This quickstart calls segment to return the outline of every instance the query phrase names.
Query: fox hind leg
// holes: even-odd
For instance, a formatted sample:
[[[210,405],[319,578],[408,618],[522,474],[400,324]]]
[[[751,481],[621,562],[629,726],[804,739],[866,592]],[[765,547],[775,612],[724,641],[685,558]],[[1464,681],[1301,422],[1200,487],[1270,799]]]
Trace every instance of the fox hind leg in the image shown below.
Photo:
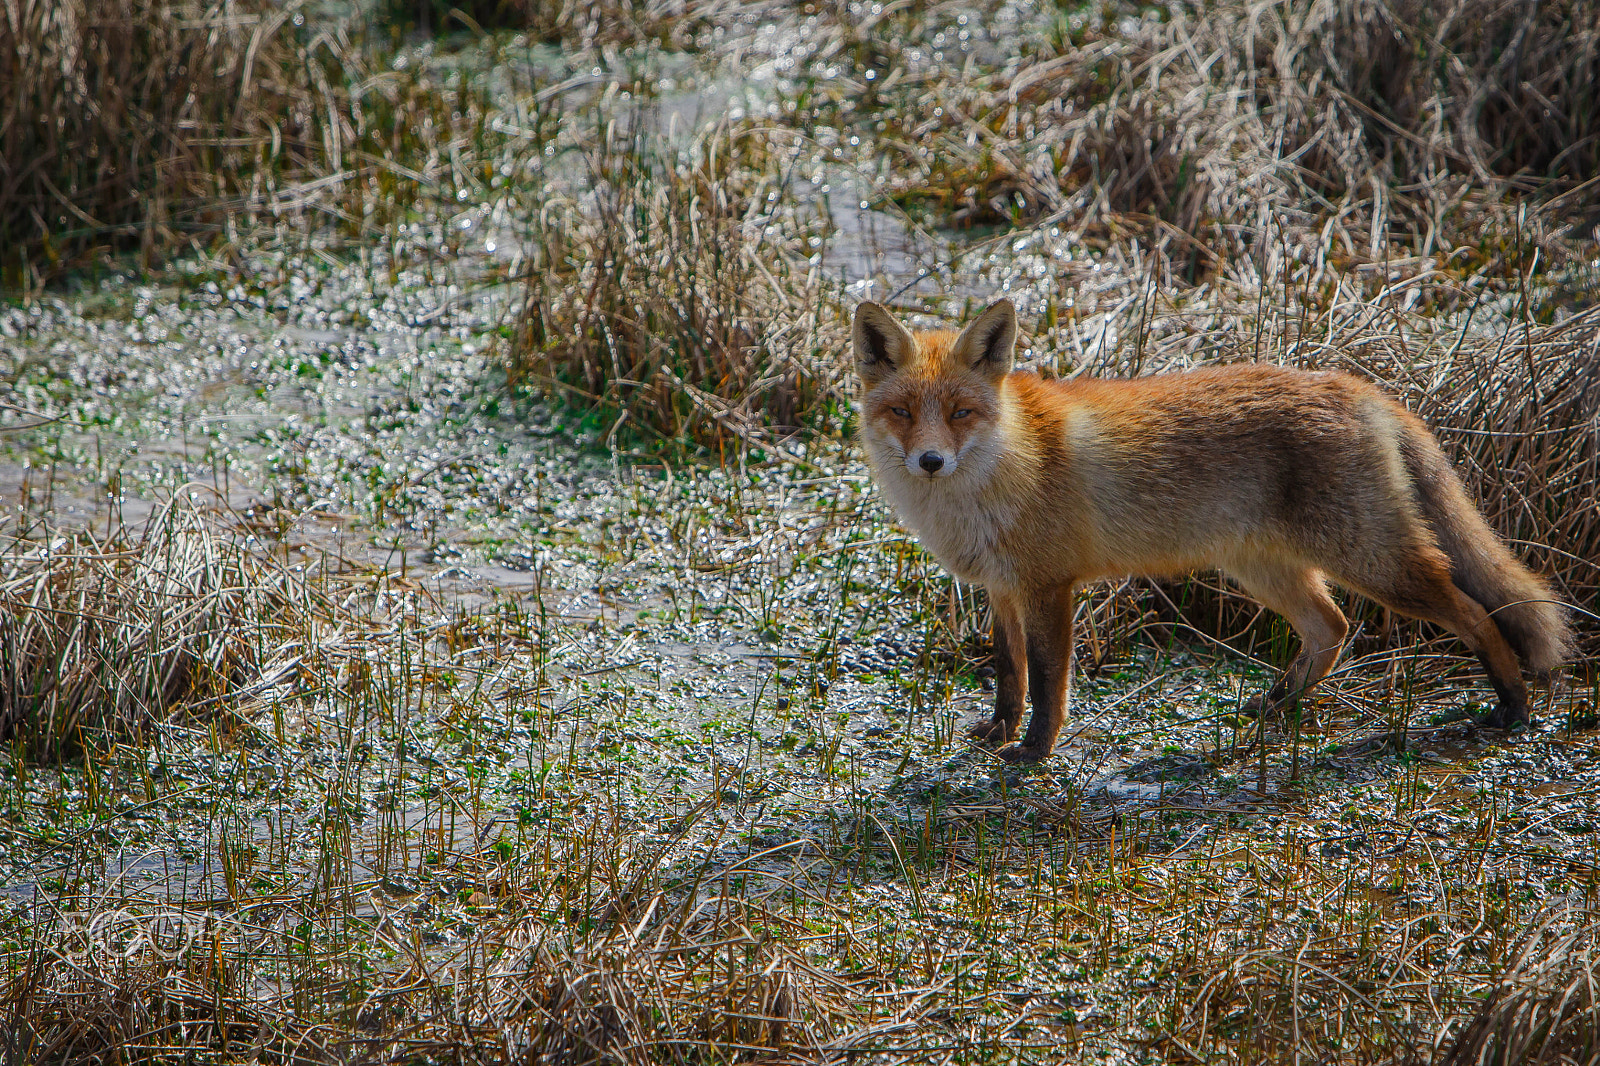
[[[1305,691],[1328,674],[1339,656],[1348,633],[1348,621],[1330,595],[1323,575],[1315,569],[1258,563],[1229,571],[1255,599],[1287,620],[1300,639],[1301,649],[1280,678],[1265,695],[1263,708],[1291,712],[1297,708]]]
[[[1403,574],[1383,589],[1360,590],[1399,612],[1432,622],[1454,632],[1475,654],[1484,667],[1499,702],[1479,723],[1490,728],[1505,728],[1531,719],[1529,700],[1517,656],[1484,606],[1452,582],[1447,559],[1441,553],[1431,557],[1420,553],[1416,559],[1409,560]]]

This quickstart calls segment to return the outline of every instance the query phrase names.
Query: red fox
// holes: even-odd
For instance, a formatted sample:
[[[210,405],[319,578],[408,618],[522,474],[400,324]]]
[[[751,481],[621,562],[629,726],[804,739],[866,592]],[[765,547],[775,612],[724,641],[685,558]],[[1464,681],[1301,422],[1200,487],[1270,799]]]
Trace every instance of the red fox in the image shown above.
[[[1048,381],[1013,368],[1017,321],[1012,303],[1001,299],[961,331],[908,332],[883,306],[864,301],[853,316],[853,349],[862,388],[860,438],[877,484],[926,548],[960,579],[985,585],[993,609],[997,694],[993,716],[969,730],[974,739],[1001,746],[1016,739],[1026,691],[1034,710],[1025,736],[999,753],[1010,762],[1037,761],[1050,754],[1065,716],[1072,645],[1073,592],[1078,583],[1132,574],[1157,578],[1217,566],[1291,624],[1301,641],[1301,651],[1266,695],[1264,710],[1287,710],[1336,663],[1349,627],[1326,587],[1329,579],[1408,616],[1430,620],[1456,633],[1480,658],[1499,700],[1482,724],[1501,728],[1530,719],[1529,701],[1517,660],[1546,678],[1572,647],[1565,611],[1545,582],[1522,566],[1485,523],[1424,423],[1375,387],[1343,373],[1298,371],[1271,365],[1235,365],[1126,380]]]

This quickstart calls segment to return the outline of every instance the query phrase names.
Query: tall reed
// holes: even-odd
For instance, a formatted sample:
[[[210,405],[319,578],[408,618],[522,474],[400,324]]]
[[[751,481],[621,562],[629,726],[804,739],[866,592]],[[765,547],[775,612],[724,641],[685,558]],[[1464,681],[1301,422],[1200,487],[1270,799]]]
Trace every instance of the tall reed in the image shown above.
[[[297,28],[306,18],[301,0],[281,4],[265,0],[15,0],[0,16],[0,173],[0,286],[30,286],[112,251],[135,250],[147,264],[191,234],[217,228],[244,198],[259,201],[287,180],[337,169],[352,127],[345,113],[342,79],[329,69],[337,65],[338,37],[323,35],[304,43]]]

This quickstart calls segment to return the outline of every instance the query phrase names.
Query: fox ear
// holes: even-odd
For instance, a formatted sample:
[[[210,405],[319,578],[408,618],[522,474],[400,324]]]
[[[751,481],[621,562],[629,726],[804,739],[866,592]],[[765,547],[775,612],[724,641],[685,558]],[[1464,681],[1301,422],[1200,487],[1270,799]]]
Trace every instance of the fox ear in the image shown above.
[[[855,311],[852,338],[857,372],[865,383],[872,386],[891,374],[914,352],[914,340],[908,331],[881,305],[871,302],[861,302]]]
[[[1017,324],[1014,306],[1008,299],[1001,299],[992,305],[962,331],[953,347],[953,352],[972,369],[991,377],[998,377],[1010,372],[1014,363],[1014,348],[1017,335]]]

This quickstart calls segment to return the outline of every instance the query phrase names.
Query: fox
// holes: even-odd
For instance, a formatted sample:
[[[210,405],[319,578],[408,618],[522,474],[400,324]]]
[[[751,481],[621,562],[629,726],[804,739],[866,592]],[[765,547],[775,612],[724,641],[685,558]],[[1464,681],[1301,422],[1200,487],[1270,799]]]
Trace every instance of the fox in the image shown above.
[[[859,388],[859,441],[877,487],[930,554],[959,579],[985,587],[991,605],[996,693],[992,716],[971,726],[967,735],[1009,762],[1036,763],[1050,755],[1067,714],[1071,670],[1075,589],[1083,583],[1128,576],[1168,577],[1218,568],[1264,606],[1286,618],[1300,642],[1298,652],[1256,705],[1260,713],[1291,713],[1338,660],[1350,626],[1328,590],[1330,581],[1405,615],[1451,630],[1479,658],[1498,701],[1479,724],[1506,729],[1532,720],[1522,664],[1545,682],[1573,649],[1566,609],[1545,581],[1521,564],[1485,521],[1423,420],[1374,385],[1345,373],[1245,363],[1118,380],[1083,377],[1054,381],[1014,367],[1018,319],[1012,302],[1001,298],[961,330],[910,331],[879,303],[861,302],[853,313],[852,347]],[[1033,708],[1026,733],[1017,738],[1026,696]]]

